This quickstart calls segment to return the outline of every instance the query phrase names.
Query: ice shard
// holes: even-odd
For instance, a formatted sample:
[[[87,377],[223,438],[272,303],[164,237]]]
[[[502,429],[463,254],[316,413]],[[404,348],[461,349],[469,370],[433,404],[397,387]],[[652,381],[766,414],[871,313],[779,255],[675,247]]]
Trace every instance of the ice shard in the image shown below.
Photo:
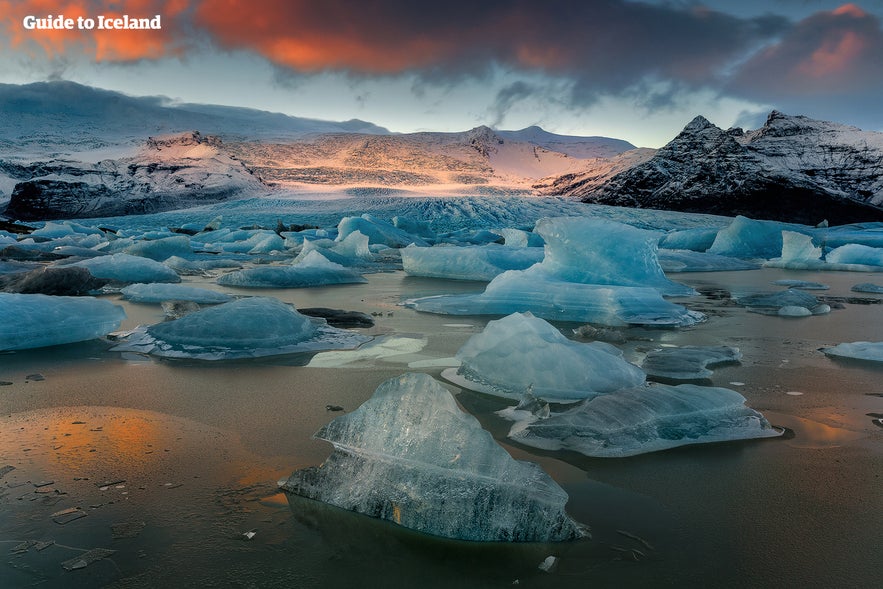
[[[563,511],[568,495],[535,463],[514,460],[472,416],[460,410],[450,393],[427,374],[408,373],[382,383],[371,398],[355,411],[336,418],[314,435],[333,444],[335,450],[321,466],[298,470],[282,483],[283,490],[427,533],[460,540],[543,542],[573,540],[586,534],[585,529]]]

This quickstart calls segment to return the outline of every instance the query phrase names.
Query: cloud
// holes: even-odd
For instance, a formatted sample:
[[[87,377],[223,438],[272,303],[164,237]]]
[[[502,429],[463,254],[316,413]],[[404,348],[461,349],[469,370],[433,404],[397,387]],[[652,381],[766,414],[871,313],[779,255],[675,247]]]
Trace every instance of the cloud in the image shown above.
[[[125,62],[179,55],[185,50],[187,36],[182,33],[179,23],[188,10],[189,1],[181,0],[120,0],[113,2],[102,2],[94,0],[65,1],[51,0],[0,0],[0,31],[5,31],[9,46],[13,49],[28,54],[33,60],[83,57],[98,62]],[[23,25],[23,18],[30,15],[40,19],[60,15],[72,19],[85,18],[97,19],[98,15],[115,19],[127,15],[133,18],[151,18],[158,14],[162,16],[162,30],[82,30],[78,28],[51,30],[42,29],[28,30]]]

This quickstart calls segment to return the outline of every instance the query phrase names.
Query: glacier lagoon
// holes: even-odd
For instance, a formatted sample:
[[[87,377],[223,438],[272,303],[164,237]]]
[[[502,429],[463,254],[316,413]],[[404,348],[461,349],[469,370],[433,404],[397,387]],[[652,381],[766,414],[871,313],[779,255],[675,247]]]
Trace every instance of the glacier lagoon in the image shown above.
[[[774,425],[788,429],[785,436],[766,440],[695,446],[623,459],[600,459],[532,449],[506,438],[511,424],[495,414],[513,402],[446,385],[458,401],[515,459],[536,462],[569,495],[568,514],[592,528],[592,539],[560,543],[488,544],[441,539],[280,492],[276,483],[298,469],[320,465],[330,454],[329,444],[310,437],[343,411],[352,413],[383,381],[417,370],[438,378],[465,342],[498,316],[454,316],[423,313],[399,305],[404,299],[481,292],[486,284],[405,276],[401,271],[366,274],[367,283],[300,289],[240,289],[218,285],[214,276],[183,275],[184,284],[239,296],[273,297],[298,307],[329,307],[373,313],[376,326],[355,331],[367,336],[426,341],[393,355],[346,363],[346,355],[309,367],[309,354],[209,363],[186,359],[156,360],[139,354],[110,352],[115,343],[102,340],[2,354],[0,364],[0,426],[0,529],[9,553],[3,574],[16,586],[46,583],[77,587],[239,583],[246,586],[508,586],[514,583],[539,587],[625,586],[730,586],[809,585],[873,586],[878,574],[880,514],[881,494],[881,429],[871,414],[883,413],[879,365],[827,357],[819,348],[874,338],[883,318],[880,294],[850,292],[856,282],[883,282],[880,275],[764,268],[746,271],[678,273],[670,276],[701,294],[670,300],[707,316],[709,320],[681,329],[617,326],[624,358],[638,365],[652,351],[671,347],[729,345],[742,351],[740,363],[715,367],[709,381],[740,393]],[[830,290],[815,294],[833,307],[830,313],[797,319],[759,314],[736,304],[733,296],[772,292],[774,281],[787,279],[824,282]],[[561,203],[529,201],[522,206],[491,201],[462,203],[473,217],[444,217],[435,231],[527,225],[540,216],[559,216]],[[229,203],[206,211],[101,220],[105,224],[143,231],[213,218],[223,209],[225,226],[274,225],[280,213]],[[586,207],[587,212],[634,222],[646,230],[728,225],[729,219],[635,211]],[[283,212],[285,221],[331,225],[363,207],[382,220],[393,215],[358,203],[306,203],[302,218]],[[126,309],[123,330],[164,321],[160,305],[135,303],[110,293],[99,297]],[[67,571],[59,564],[96,547],[116,551],[82,570]],[[551,573],[537,569],[550,555],[558,558]],[[567,336],[581,324],[553,322]],[[420,206],[387,201],[387,212]],[[27,540],[56,542],[41,549]]]

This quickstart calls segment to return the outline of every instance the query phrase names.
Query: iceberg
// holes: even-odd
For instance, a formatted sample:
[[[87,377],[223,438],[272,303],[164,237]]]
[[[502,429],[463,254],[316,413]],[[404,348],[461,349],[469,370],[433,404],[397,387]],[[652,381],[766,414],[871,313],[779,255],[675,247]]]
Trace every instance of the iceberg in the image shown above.
[[[28,349],[84,341],[101,337],[119,328],[121,322],[126,316],[122,308],[107,301],[88,297],[53,296],[41,294],[0,293],[0,351]]]
[[[345,267],[372,266],[376,256],[370,250],[368,237],[358,231],[354,231],[341,241],[321,240],[329,243],[329,247],[324,247],[316,241],[304,240],[301,250],[294,262],[296,264],[308,256],[311,252],[316,251],[329,261]]]
[[[760,413],[746,406],[744,397],[731,389],[684,384],[675,386],[657,384],[624,389],[612,394],[597,396],[561,413],[553,413],[545,419],[527,412],[520,413],[530,417],[514,423],[508,437],[524,445],[546,450],[569,450],[593,457],[625,457],[692,444],[781,436]]]
[[[408,275],[459,280],[490,281],[504,271],[525,269],[541,261],[544,254],[542,248],[505,246],[491,244],[484,246],[445,246],[425,247],[409,246],[400,250],[404,270]]]
[[[659,250],[659,264],[666,273],[687,272],[743,271],[756,269],[761,266],[754,262],[738,258],[688,250]]]
[[[851,291],[855,292],[883,294],[883,286],[878,285],[873,283],[862,283],[854,285],[851,289]]]
[[[504,228],[498,231],[502,236],[504,240],[504,244],[509,247],[542,247],[544,244],[542,237],[535,233],[515,228]]]
[[[361,275],[352,270],[328,260],[317,249],[309,252],[306,256],[294,265],[256,267],[231,272],[218,278],[217,283],[226,286],[249,288],[296,288],[367,282]]]
[[[737,362],[743,357],[738,348],[727,346],[684,346],[673,348],[664,348],[649,352],[645,357],[642,367],[648,376],[676,380],[697,380],[711,377],[713,373],[708,367],[727,363]]]
[[[172,300],[181,301],[189,301],[199,304],[220,304],[234,300],[230,295],[202,288],[187,286],[179,284],[150,284],[136,283],[123,288],[121,292],[124,299],[139,303],[159,303]]]
[[[797,225],[770,221],[753,220],[742,216],[737,216],[729,226],[719,230],[712,245],[707,251],[716,254],[741,258],[761,258],[768,259],[776,257],[782,253],[783,245],[783,230],[798,232],[811,232],[810,228]]]
[[[816,282],[791,279],[783,279],[772,282],[778,286],[785,286],[789,288],[804,290],[828,290],[830,287],[824,284]]]
[[[161,262],[173,256],[189,256],[192,252],[189,238],[184,235],[177,235],[158,239],[137,241],[122,250],[122,253],[148,258]]]
[[[376,218],[366,213],[358,217],[345,217],[341,219],[337,227],[338,231],[337,241],[342,241],[353,232],[358,231],[369,238],[370,244],[381,244],[397,248],[404,247],[412,243],[421,246],[425,246],[429,244],[423,239],[382,220]]]
[[[710,248],[714,242],[718,232],[718,228],[695,228],[672,231],[664,235],[659,242],[659,247],[674,250],[690,250],[696,252],[704,252]]]
[[[765,314],[796,317],[827,314],[831,310],[829,305],[821,303],[817,298],[810,294],[793,288],[783,291],[770,294],[763,293],[739,296],[735,299],[739,305],[749,307],[752,311]]]
[[[144,353],[162,357],[219,360],[250,358],[324,350],[355,348],[372,338],[330,326],[323,320],[310,318],[299,313],[292,307],[276,299],[260,297],[251,297],[237,300],[188,314],[178,319],[136,329],[129,337],[127,342],[113,348],[112,351]]]
[[[858,341],[860,342],[842,343],[832,347],[821,348],[826,355],[868,361],[883,362],[883,342],[874,342]]]
[[[168,283],[177,283],[181,280],[178,274],[171,268],[159,262],[150,259],[123,253],[118,253],[107,256],[101,256],[72,263],[71,266],[84,267],[95,277],[123,283],[149,283],[153,282]]]
[[[823,252],[822,248],[815,245],[812,236],[791,231],[782,231],[782,246],[781,257],[764,262],[764,266],[792,269],[819,270],[825,269],[826,263],[822,260]]]
[[[847,244],[831,250],[826,257],[827,263],[846,265],[883,266],[883,248],[872,247],[858,244]]]
[[[490,321],[482,332],[474,335],[460,348],[455,357],[462,363],[459,369],[447,369],[442,375],[459,386],[510,399],[521,399],[526,391],[543,400],[561,403],[570,403],[643,383],[646,377],[640,368],[625,361],[617,347],[600,342],[585,343],[569,340],[557,329],[547,322],[528,313],[515,313],[499,320]]]
[[[586,535],[586,530],[563,511],[569,496],[537,464],[514,460],[472,416],[460,410],[450,392],[426,374],[407,373],[380,384],[373,396],[354,412],[337,417],[313,436],[331,443],[335,450],[321,466],[298,470],[280,484],[285,491],[395,523],[428,534],[470,541],[545,542],[573,540]]]

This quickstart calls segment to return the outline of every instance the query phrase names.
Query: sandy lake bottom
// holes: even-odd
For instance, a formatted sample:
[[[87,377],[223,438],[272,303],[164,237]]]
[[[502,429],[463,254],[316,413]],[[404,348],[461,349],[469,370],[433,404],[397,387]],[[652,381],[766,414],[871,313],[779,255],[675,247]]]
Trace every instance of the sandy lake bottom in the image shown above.
[[[598,459],[532,450],[507,441],[508,423],[494,414],[505,402],[445,384],[515,458],[537,461],[570,494],[569,514],[592,528],[593,539],[559,544],[479,544],[436,538],[279,492],[277,482],[299,468],[322,463],[331,446],[310,436],[336,415],[326,404],[355,410],[382,381],[412,369],[439,377],[447,359],[491,318],[431,316],[398,306],[403,298],[483,289],[483,284],[406,277],[402,272],[369,275],[367,284],[328,288],[226,292],[274,296],[302,307],[321,306],[376,313],[376,326],[359,331],[386,342],[397,354],[379,358],[353,352],[319,357],[295,356],[217,363],[161,360],[108,351],[113,344],[104,340],[0,355],[0,587],[507,587],[515,584],[528,587],[876,587],[883,562],[883,429],[876,420],[883,412],[883,366],[835,360],[817,351],[822,346],[861,340],[879,341],[883,319],[882,295],[857,295],[849,290],[854,283],[881,281],[881,274],[791,272],[768,270],[671,275],[704,294],[679,301],[710,316],[707,322],[685,330],[628,329],[625,357],[638,364],[646,352],[661,345],[725,344],[741,348],[742,363],[716,368],[711,383],[736,389],[774,424],[788,429],[782,438],[688,447],[625,459]],[[781,278],[821,281],[832,287],[820,295],[841,301],[829,315],[796,319],[757,315],[730,303],[728,292],[778,290],[769,283]],[[129,316],[123,328],[162,320],[160,306],[121,302]],[[537,567],[550,554],[560,559],[549,573]],[[184,280],[221,290],[208,279]]]

